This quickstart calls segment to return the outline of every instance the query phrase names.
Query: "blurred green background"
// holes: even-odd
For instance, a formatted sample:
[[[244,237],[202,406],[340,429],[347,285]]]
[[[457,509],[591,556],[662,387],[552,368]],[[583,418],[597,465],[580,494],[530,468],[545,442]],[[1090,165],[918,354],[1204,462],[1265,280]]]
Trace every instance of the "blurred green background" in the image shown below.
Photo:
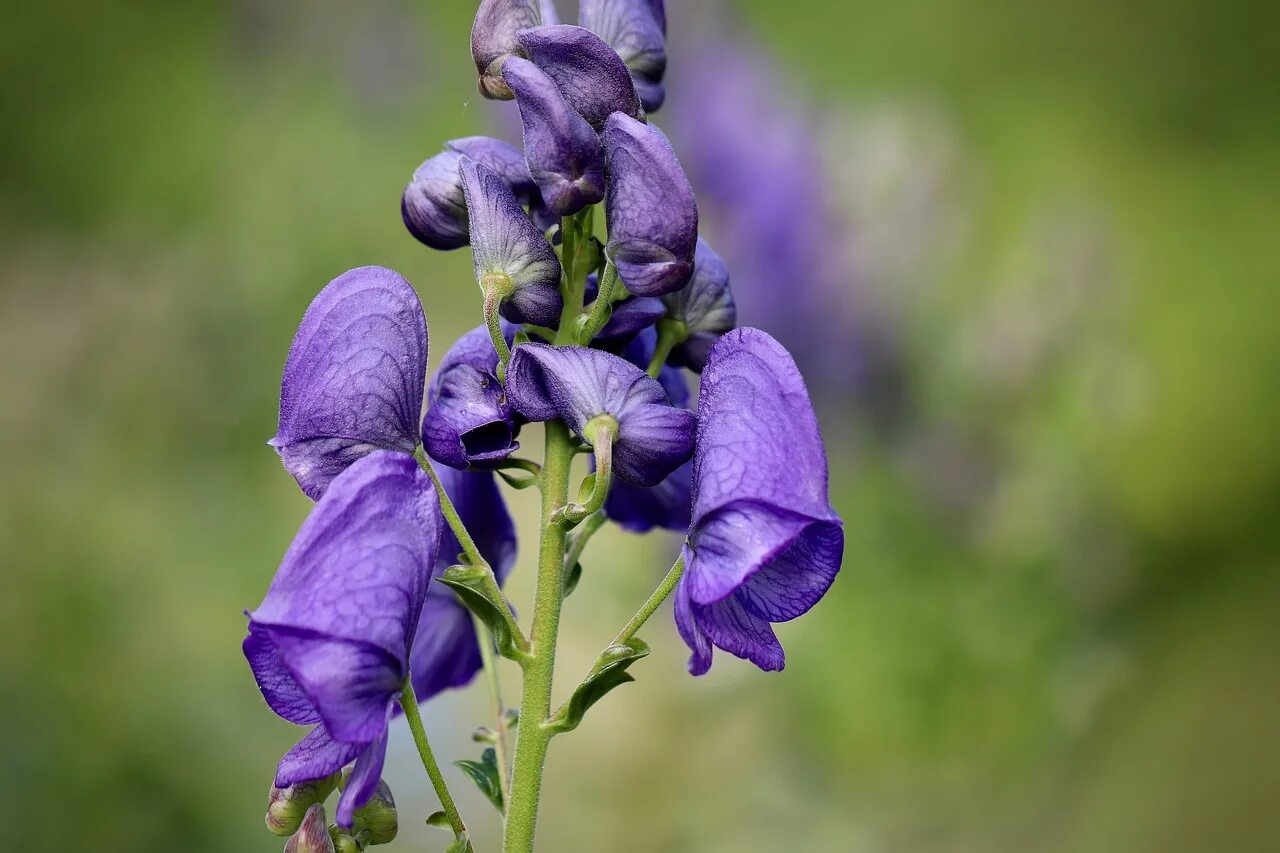
[[[856,324],[892,354],[872,393],[814,384],[833,456],[833,496],[848,525],[845,570],[826,601],[781,633],[790,667],[769,676],[725,655],[697,682],[665,613],[645,631],[656,653],[551,754],[541,832],[547,851],[1277,851],[1275,819],[1280,781],[1280,310],[1277,193],[1280,188],[1280,18],[1274,4],[1196,0],[1035,4],[1013,2],[749,3],[713,6],[811,118],[841,213],[839,251],[860,260]],[[402,271],[420,290],[431,324],[434,357],[479,317],[468,252],[431,253],[406,235],[395,209],[407,176],[446,139],[502,127],[475,92],[467,39],[474,3],[437,0],[234,0],[158,3],[52,0],[9,6],[0,33],[0,590],[1,826],[15,851],[278,851],[260,821],[274,762],[299,732],[268,713],[239,654],[244,608],[255,606],[309,504],[271,454],[280,369],[297,321],[314,292],[346,268],[377,262]],[[610,534],[588,551],[588,579],[567,606],[561,691],[650,589],[674,543]],[[443,850],[445,836],[418,823],[435,806],[400,728],[386,772],[402,806],[401,850]],[[466,734],[486,716],[480,687],[429,703],[425,716],[445,758],[475,757]],[[672,3],[672,89],[718,23]],[[483,849],[495,850],[492,809],[469,790],[462,798]],[[512,581],[517,603],[529,595],[527,562]],[[527,530],[532,499],[511,498]]]

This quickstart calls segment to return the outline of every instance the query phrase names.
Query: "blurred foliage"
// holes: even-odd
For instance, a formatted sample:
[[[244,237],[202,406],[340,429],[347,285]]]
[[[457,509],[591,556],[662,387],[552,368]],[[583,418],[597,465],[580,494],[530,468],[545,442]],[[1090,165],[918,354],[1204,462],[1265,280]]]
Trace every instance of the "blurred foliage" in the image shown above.
[[[882,398],[823,399],[837,503],[848,523],[847,569],[824,605],[782,632],[791,668],[769,677],[723,655],[702,683],[683,674],[683,649],[661,619],[646,631],[655,653],[552,754],[543,826],[548,850],[1273,850],[1280,583],[1280,398],[1275,188],[1280,185],[1280,102],[1276,7],[1248,2],[1017,4],[1010,2],[779,5],[755,0],[718,8],[775,57],[830,145],[832,186],[880,195],[848,199],[852,243],[893,270],[867,279],[869,315],[893,350]],[[403,271],[424,297],[436,354],[477,319],[468,252],[429,253],[405,235],[395,208],[407,175],[445,139],[484,131],[494,115],[475,94],[467,43],[471,2],[245,0],[162,4],[52,1],[9,8],[0,40],[0,400],[3,726],[9,734],[0,793],[5,827],[29,835],[23,850],[277,850],[260,823],[274,761],[297,733],[263,708],[239,653],[243,608],[255,605],[308,505],[262,443],[273,432],[280,367],[297,319],[318,287],[348,267],[377,262]],[[570,684],[657,578],[658,551],[611,532],[588,551],[583,586],[568,604],[562,686]],[[467,693],[425,709],[444,758],[464,757],[486,702]],[[409,754],[387,766],[404,816],[435,809]],[[921,189],[931,220],[888,216],[927,164],[939,178]],[[438,850],[442,839],[406,816],[400,847]],[[473,791],[461,799],[477,823],[492,812]],[[871,412],[871,399],[897,400],[891,418]],[[903,184],[876,181],[896,162]],[[530,501],[511,498],[527,528]],[[673,14],[673,51],[686,34]]]

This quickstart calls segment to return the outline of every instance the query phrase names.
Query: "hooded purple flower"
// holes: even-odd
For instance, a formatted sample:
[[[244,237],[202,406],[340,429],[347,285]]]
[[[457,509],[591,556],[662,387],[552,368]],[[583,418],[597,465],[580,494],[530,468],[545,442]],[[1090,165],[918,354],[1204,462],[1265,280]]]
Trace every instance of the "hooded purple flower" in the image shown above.
[[[539,203],[537,188],[530,174],[522,152],[505,141],[486,136],[473,136],[446,142],[446,149],[430,158],[417,169],[401,198],[402,219],[410,233],[421,242],[434,249],[451,250],[467,245],[469,241],[468,215],[459,170],[460,159],[466,156],[486,166],[504,180],[518,197],[532,204]]]
[[[692,461],[683,464],[656,486],[648,487],[634,486],[625,482],[614,482],[604,505],[606,515],[624,529],[636,533],[645,533],[656,527],[683,532],[688,530],[691,517],[691,487]],[[657,377],[673,407],[688,408],[690,401],[689,390],[681,370],[665,365]],[[646,368],[656,348],[656,334],[651,327],[640,332],[623,350],[622,357],[642,369]]]
[[[667,62],[665,43],[666,21],[663,0],[581,0],[579,18],[582,26],[595,32],[617,52],[630,72],[636,89],[645,110],[652,112],[658,110],[665,99],[665,90],[662,84]]]
[[[529,170],[539,187],[546,207],[559,216],[568,216],[603,199],[605,189],[603,148],[596,133],[583,117],[572,108],[549,76],[530,61],[513,56],[503,67],[503,77],[516,97],[522,121],[525,152]]]
[[[825,449],[804,383],[789,354],[770,335],[750,327],[729,332],[713,348],[701,381],[697,442],[693,474],[693,518],[684,550],[686,570],[676,591],[675,611],[678,630],[693,652],[689,665],[691,674],[703,675],[711,665],[713,645],[768,670],[782,670],[785,656],[770,623],[790,620],[808,611],[827,591],[839,570],[844,545],[842,523],[829,503]]]
[[[433,378],[428,397],[428,408],[422,423],[423,446],[432,458],[452,468],[463,469],[504,459],[520,446],[514,439],[521,422],[508,403],[503,389],[497,379],[498,355],[486,328],[481,326],[463,335],[446,354]],[[517,327],[506,324],[503,335],[510,345]]]
[[[502,76],[503,65],[509,57],[527,55],[518,38],[520,32],[525,29],[557,24],[559,19],[552,0],[483,0],[477,12],[471,33],[471,51],[479,76],[479,90],[486,98],[509,101],[514,96]]]
[[[280,788],[329,776],[354,760],[355,767],[338,804],[337,821],[350,827],[353,811],[370,799],[380,778],[387,744],[387,725],[408,670],[411,647],[439,546],[443,521],[433,484],[411,456],[380,450],[361,459],[337,477],[302,526],[284,558],[262,604],[249,615],[249,632],[242,647],[259,687],[272,710],[291,723],[316,727],[281,758],[274,785]]]
[[[606,212],[610,242],[605,250],[631,293],[644,296],[658,296],[678,290],[686,284],[692,274],[698,227],[698,211],[690,185],[668,140],[656,128],[615,112],[608,120],[603,133],[609,183]]]
[[[593,32],[584,28],[570,25],[559,25],[521,31],[518,38],[531,60],[553,80],[566,100],[594,129],[599,130],[612,113],[621,112],[633,118],[643,118],[643,111],[629,72],[618,53]]]
[[[560,289],[561,267],[554,250],[521,208],[509,185],[490,169],[464,155],[459,167],[470,222],[475,276],[486,294],[495,294],[501,299],[500,308],[502,315],[512,322],[550,326],[558,321],[562,306]]]
[[[631,363],[603,351],[578,347],[555,347],[543,344],[523,344],[515,349],[507,376],[507,391],[512,406],[532,422],[560,418],[581,438],[588,423],[600,416],[610,416],[618,425],[612,453],[613,470],[623,481],[642,486],[655,486],[691,456],[694,421],[693,413],[672,407],[662,386]]]
[[[422,307],[412,286],[398,274],[383,267],[361,267],[338,276],[317,295],[305,313],[286,360],[281,387],[279,423],[276,436],[269,441],[309,498],[319,499],[334,478],[357,459],[380,447],[412,454],[418,443],[416,427],[421,409],[427,357],[427,326]]]
[[[663,297],[669,318],[681,324],[686,338],[671,351],[670,362],[700,372],[705,367],[708,353],[722,334],[734,328],[736,324],[736,309],[729,283],[729,273],[721,257],[700,237],[697,242],[693,275],[687,287]]]
[[[471,614],[443,584],[431,584],[428,588],[411,656],[414,689],[418,700],[424,701],[445,689],[465,686],[483,666]],[[437,465],[436,470],[444,488],[482,555],[493,569],[499,584],[503,583],[513,567],[516,557],[516,535],[515,528],[492,474],[488,472],[465,472]],[[462,549],[452,531],[445,526],[433,575],[437,577],[457,562]]]

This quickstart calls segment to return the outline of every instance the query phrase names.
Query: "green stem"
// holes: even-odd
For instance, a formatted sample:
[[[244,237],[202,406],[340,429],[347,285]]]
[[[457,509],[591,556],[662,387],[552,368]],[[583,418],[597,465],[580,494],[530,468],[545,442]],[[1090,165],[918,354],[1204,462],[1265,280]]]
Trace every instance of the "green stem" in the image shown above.
[[[607,523],[608,518],[603,511],[598,511],[585,520],[576,536],[570,542],[565,560],[565,571],[571,570],[574,565],[579,562],[591,537]]]
[[[560,420],[545,423],[546,449],[542,477],[541,537],[533,616],[530,658],[524,669],[524,687],[513,764],[510,795],[505,820],[503,850],[507,853],[532,853],[543,770],[551,733],[541,725],[549,718],[557,638],[563,593],[563,568],[566,532],[551,520],[552,515],[566,503],[573,446],[569,430]]]
[[[592,444],[596,466],[592,481],[592,489],[584,503],[571,502],[555,512],[551,520],[568,530],[602,508],[611,487],[612,479],[612,448],[618,429],[616,420],[608,415],[600,415],[588,422],[583,432]]]
[[[613,293],[619,277],[616,266],[609,260],[601,277],[598,292],[590,314],[586,318],[577,337],[577,344],[584,346],[589,346],[591,342],[607,322],[612,312],[612,303]]]
[[[507,740],[506,709],[502,698],[493,645],[493,640],[489,632],[480,619],[473,616],[473,621],[495,716],[495,733],[494,744],[499,770],[499,784],[504,804],[508,798],[509,774]]]
[[[632,639],[650,617],[675,588],[684,572],[685,568],[683,552],[651,595],[613,641],[611,645],[621,645]]]
[[[466,827],[448,788],[427,738],[410,677],[405,680],[401,694],[400,702],[425,769],[439,799],[443,810],[456,836],[465,837],[467,833]]]
[[[650,377],[657,378],[668,358],[673,348],[688,338],[687,326],[683,322],[663,319],[656,324],[657,338],[654,353],[647,367],[647,372]]]
[[[484,286],[484,295],[483,312],[485,324],[499,358],[497,373],[498,381],[505,381],[506,367],[510,360],[511,354],[501,327],[499,307],[503,299],[510,294],[510,280],[503,276],[500,280],[494,276],[495,281],[485,281]]]

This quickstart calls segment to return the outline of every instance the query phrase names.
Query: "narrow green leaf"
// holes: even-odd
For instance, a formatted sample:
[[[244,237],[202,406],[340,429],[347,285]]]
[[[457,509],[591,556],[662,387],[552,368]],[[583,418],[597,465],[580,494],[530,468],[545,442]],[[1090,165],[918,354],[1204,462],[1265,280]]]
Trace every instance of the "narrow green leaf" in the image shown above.
[[[575,562],[572,568],[566,574],[564,580],[564,588],[563,597],[566,598],[576,589],[583,573],[583,569],[580,562]]]
[[[481,761],[461,760],[452,762],[473,781],[480,790],[500,812],[504,812],[504,806],[499,775],[496,753],[492,747],[484,750]]]
[[[604,651],[588,675],[576,689],[568,701],[554,719],[548,722],[547,726],[557,733],[572,731],[578,727],[587,711],[602,698],[616,687],[636,680],[626,671],[634,662],[648,655],[650,650],[646,643],[636,637],[624,644],[612,646]]]
[[[472,567],[454,566],[444,572],[439,581],[453,590],[462,604],[482,621],[491,632],[499,654],[508,659],[519,661],[527,657],[526,653],[518,647],[509,627],[510,612],[503,603],[503,610],[486,596],[482,582],[483,571]]]
[[[425,822],[428,825],[451,830],[451,825],[447,815],[444,811],[436,811],[429,816]]]

